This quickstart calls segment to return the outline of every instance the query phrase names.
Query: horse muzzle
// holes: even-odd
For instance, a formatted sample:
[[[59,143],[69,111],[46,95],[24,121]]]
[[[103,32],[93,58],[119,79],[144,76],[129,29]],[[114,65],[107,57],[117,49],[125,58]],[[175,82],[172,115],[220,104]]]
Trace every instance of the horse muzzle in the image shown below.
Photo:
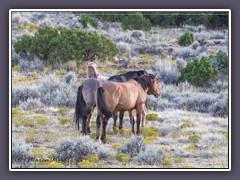
[[[157,99],[160,95],[160,93],[156,92],[154,94],[155,99],[156,97]]]

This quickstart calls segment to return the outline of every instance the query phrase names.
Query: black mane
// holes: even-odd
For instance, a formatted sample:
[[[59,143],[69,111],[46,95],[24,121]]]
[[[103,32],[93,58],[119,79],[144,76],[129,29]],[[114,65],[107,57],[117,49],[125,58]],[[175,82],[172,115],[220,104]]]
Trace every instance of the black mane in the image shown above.
[[[125,73],[113,76],[112,76],[106,80],[110,81],[115,80],[119,82],[124,82],[125,80],[121,79],[124,77],[126,80],[127,82],[129,79],[133,79],[134,78],[139,77],[147,72],[144,71],[146,70],[141,70],[137,71],[129,71]]]
[[[151,83],[151,79],[155,78],[154,77],[154,75],[152,74],[146,74],[148,75],[143,75],[139,77],[134,78],[134,80],[138,82],[142,87],[144,90],[145,90],[150,87]]]

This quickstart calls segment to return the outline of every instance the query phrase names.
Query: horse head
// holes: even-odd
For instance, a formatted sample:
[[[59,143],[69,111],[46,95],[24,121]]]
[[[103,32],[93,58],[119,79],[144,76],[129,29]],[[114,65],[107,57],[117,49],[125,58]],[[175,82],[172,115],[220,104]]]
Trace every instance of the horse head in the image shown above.
[[[150,85],[149,89],[147,93],[149,94],[153,94],[157,99],[160,95],[160,91],[157,78],[157,74],[153,75],[154,74],[148,74],[148,76],[150,79]]]
[[[88,62],[87,67],[87,77],[89,78],[93,78],[97,79],[99,75],[98,70],[97,72],[97,68],[98,66],[94,63],[92,62]]]

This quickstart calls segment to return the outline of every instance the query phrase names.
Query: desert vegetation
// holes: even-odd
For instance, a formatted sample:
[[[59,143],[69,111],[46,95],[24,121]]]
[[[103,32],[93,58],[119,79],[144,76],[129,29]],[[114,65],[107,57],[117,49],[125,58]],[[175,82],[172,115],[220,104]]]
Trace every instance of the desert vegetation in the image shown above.
[[[12,25],[12,55],[11,59],[12,85],[12,109],[10,122],[12,133],[12,168],[188,168],[228,168],[229,112],[228,106],[229,98],[228,16],[224,13],[202,12],[197,16],[192,13],[170,12],[136,12],[132,13],[126,12],[91,12],[87,13],[77,12],[13,12],[11,21]],[[98,66],[98,70],[102,75],[111,76],[133,70],[145,70],[150,73],[157,73],[159,84],[162,88],[160,97],[148,96],[146,103],[146,126],[141,128],[141,136],[132,135],[128,114],[124,115],[123,129],[112,131],[113,120],[109,121],[107,132],[107,144],[102,144],[96,139],[96,111],[94,112],[91,123],[91,135],[85,136],[76,129],[73,122],[78,87],[86,78],[86,61],[94,61]]]

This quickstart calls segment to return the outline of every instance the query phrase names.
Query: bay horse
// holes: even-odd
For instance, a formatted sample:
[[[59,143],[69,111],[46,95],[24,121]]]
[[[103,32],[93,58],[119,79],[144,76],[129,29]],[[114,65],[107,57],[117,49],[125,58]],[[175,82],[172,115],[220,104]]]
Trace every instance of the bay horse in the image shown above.
[[[135,122],[132,112],[134,109],[136,110],[137,126],[136,134],[139,135],[140,133],[140,124],[141,118],[143,114],[143,111],[147,96],[147,94],[153,94],[156,98],[160,96],[157,78],[157,74],[153,75],[154,74],[148,74],[146,75],[142,75],[126,82],[118,83],[120,82],[106,82],[101,86],[97,88],[97,92],[96,96],[98,113],[97,123],[96,138],[99,139],[100,133],[100,127],[102,123],[102,130],[101,141],[106,144],[106,128],[109,118],[113,116],[114,111],[128,111],[129,113],[131,124],[132,133],[135,134],[134,126]]]
[[[102,77],[101,80],[93,78],[96,77],[100,77],[100,74],[96,71],[95,71],[97,66],[93,65],[96,63],[91,63],[90,65],[89,63],[87,69],[90,69],[91,72],[87,71],[87,77],[90,78],[86,80],[79,86],[77,94],[77,98],[75,108],[74,121],[77,128],[79,131],[79,123],[82,122],[82,133],[85,134],[89,134],[90,132],[90,121],[94,110],[96,106],[96,101],[95,96],[97,89],[100,85],[101,84],[110,81],[122,81],[127,80],[138,77],[142,75],[148,73],[144,70],[135,71],[131,71],[119,75],[113,76],[105,80],[103,79],[106,77]],[[116,127],[117,116],[117,112],[114,112],[113,116],[114,122],[113,128],[115,129]],[[119,116],[120,116],[120,121],[119,126],[120,130],[122,128],[123,112],[121,112]],[[91,70],[93,67],[94,71]]]

